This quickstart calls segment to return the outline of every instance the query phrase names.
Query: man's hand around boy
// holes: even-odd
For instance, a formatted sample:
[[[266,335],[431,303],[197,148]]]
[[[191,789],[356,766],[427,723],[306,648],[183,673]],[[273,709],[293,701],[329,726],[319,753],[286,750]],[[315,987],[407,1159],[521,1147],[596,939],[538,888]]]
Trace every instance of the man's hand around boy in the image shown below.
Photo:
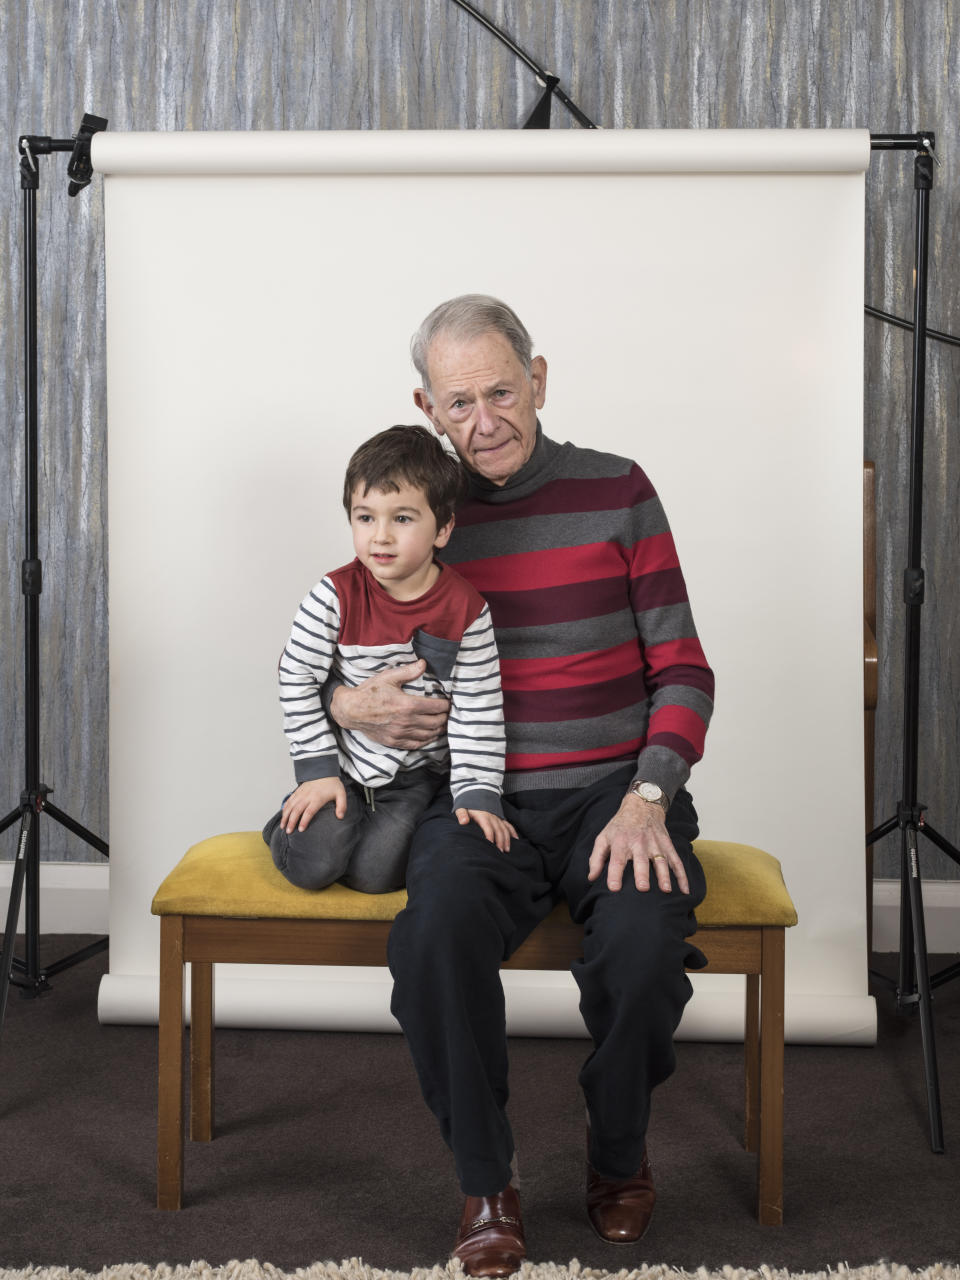
[[[343,818],[347,810],[347,799],[345,789],[339,777],[331,777],[311,780],[301,783],[287,799],[281,813],[281,826],[289,835],[296,830],[305,831],[316,814],[328,803],[334,802],[337,818]]]
[[[509,852],[511,837],[518,838],[518,834],[512,824],[500,817],[489,812],[460,808],[455,811],[455,815],[461,825],[466,825],[471,821],[476,822],[481,828],[487,840],[495,844],[501,852]]]
[[[404,692],[402,687],[424,673],[427,664],[421,659],[414,663],[380,672],[352,688],[341,686],[336,689],[330,704],[330,714],[340,727],[361,732],[383,746],[408,750],[415,749],[434,741],[444,733],[450,704],[445,698],[423,696]]]

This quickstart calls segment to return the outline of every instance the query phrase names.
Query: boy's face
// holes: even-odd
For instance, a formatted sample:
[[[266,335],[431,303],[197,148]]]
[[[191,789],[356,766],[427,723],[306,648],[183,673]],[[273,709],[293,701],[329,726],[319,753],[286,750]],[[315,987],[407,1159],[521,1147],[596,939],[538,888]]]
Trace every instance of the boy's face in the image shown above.
[[[436,575],[433,566],[433,551],[446,545],[453,527],[453,519],[440,530],[423,490],[403,483],[398,492],[369,489],[364,493],[361,485],[355,489],[351,501],[350,521],[356,555],[388,593],[398,599],[413,599],[422,594],[432,585]]]

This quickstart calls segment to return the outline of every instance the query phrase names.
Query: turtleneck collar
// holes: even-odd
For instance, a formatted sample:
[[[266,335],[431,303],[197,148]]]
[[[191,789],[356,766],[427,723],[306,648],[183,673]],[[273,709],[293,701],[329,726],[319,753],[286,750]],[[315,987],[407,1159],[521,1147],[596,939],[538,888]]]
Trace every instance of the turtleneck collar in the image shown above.
[[[553,476],[561,446],[544,435],[538,419],[534,449],[526,463],[502,485],[498,485],[477,473],[467,469],[467,476],[471,496],[483,502],[494,504],[513,501],[531,495]]]

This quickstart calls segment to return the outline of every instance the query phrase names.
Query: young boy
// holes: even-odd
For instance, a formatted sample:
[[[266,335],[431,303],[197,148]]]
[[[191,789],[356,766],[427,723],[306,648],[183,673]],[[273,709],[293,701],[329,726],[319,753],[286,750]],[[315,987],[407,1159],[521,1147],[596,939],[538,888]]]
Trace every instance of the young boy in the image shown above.
[[[502,816],[501,795],[505,744],[499,666],[489,609],[481,596],[458,573],[434,560],[434,550],[447,544],[463,482],[460,464],[426,427],[397,425],[376,435],[355,452],[347,468],[342,501],[350,520],[356,559],[324,577],[302,602],[279,666],[280,698],[298,786],[262,831],[278,869],[298,887],[320,889],[338,880],[355,889],[376,894],[402,887],[410,838],[419,818],[448,777],[454,810],[462,823],[477,822],[487,839],[506,852],[515,830]],[[388,751],[359,732],[336,730],[323,709],[322,689],[330,673],[350,686],[386,668],[410,664],[422,658],[427,665],[421,676],[405,686],[406,691],[451,699],[448,733],[421,749]]]

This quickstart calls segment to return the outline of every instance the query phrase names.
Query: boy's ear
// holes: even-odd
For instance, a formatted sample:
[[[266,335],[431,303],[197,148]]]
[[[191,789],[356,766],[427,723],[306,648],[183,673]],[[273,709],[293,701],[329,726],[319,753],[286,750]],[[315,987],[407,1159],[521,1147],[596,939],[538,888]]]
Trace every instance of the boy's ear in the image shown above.
[[[442,436],[446,433],[437,418],[433,404],[426,389],[421,387],[414,390],[413,399],[416,406],[427,418],[436,431],[438,435]]]
[[[438,549],[444,547],[447,543],[452,533],[455,523],[455,518],[453,516],[443,527],[438,529],[436,537],[433,546]]]

